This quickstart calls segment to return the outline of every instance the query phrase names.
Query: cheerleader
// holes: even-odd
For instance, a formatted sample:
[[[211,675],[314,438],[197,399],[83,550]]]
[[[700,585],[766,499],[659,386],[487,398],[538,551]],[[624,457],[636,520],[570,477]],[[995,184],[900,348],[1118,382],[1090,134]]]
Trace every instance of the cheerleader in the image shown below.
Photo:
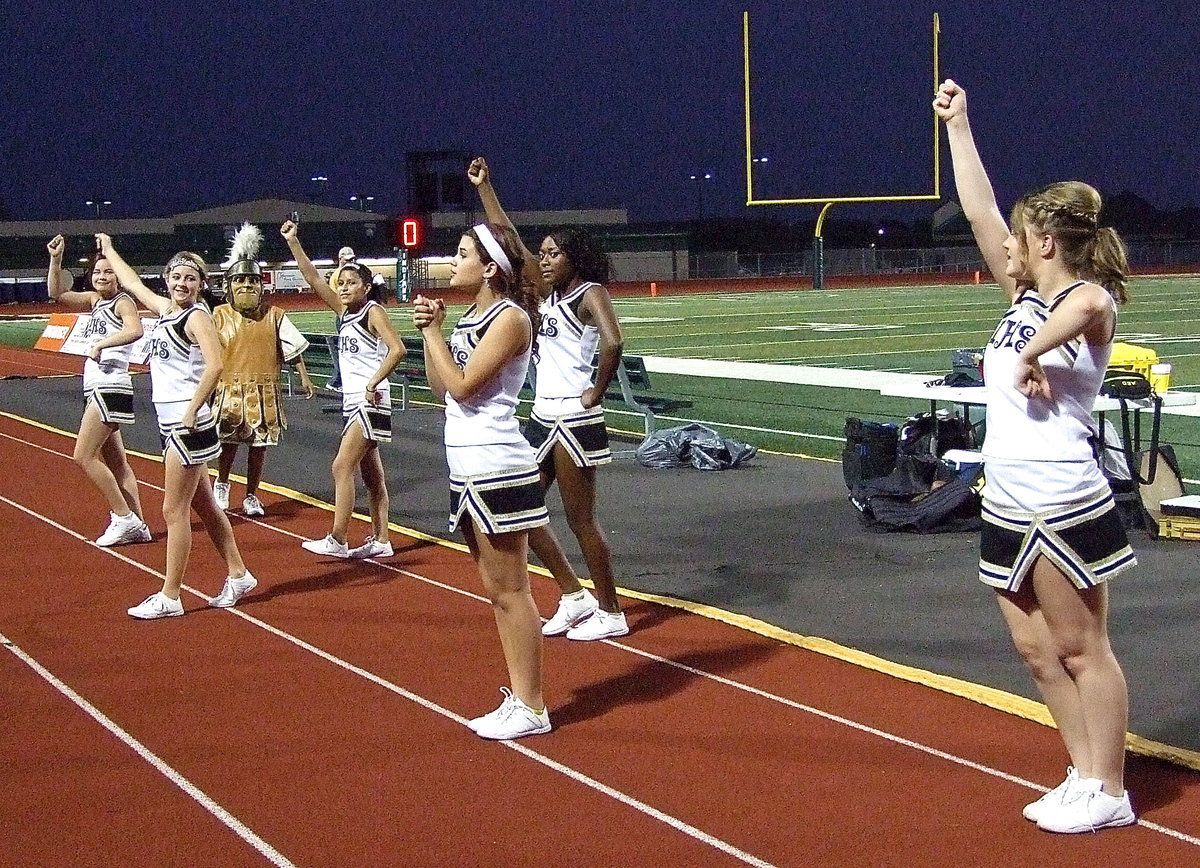
[[[179,252],[169,260],[164,271],[169,297],[160,297],[143,284],[136,272],[117,254],[108,235],[97,234],[101,255],[111,263],[118,281],[144,306],[159,316],[150,339],[150,362],[153,400],[164,450],[164,490],[163,513],[167,528],[167,556],[163,588],[127,612],[137,619],[154,619],[185,614],[179,593],[193,543],[189,507],[195,510],[217,550],[226,563],[228,574],[221,592],[209,601],[213,607],[233,606],[258,583],[244,565],[227,517],[217,504],[209,482],[207,462],[219,454],[216,423],[207,403],[222,372],[222,348],[211,317],[199,301],[207,270],[204,261],[195,253]]]
[[[541,628],[545,636],[565,635],[572,640],[598,640],[625,635],[630,631],[618,601],[607,535],[596,518],[596,468],[612,461],[601,400],[618,369],[624,343],[620,325],[604,283],[609,279],[609,261],[589,234],[579,229],[563,229],[545,236],[537,256],[540,270],[537,286],[541,287],[539,350],[535,359],[536,383],[534,406],[524,433],[536,452],[543,490],[557,481],[569,526],[578,542],[597,596],[584,589],[549,525],[529,531],[530,546],[560,587],[561,597],[555,613]],[[477,188],[489,219],[501,225],[512,226],[500,205],[485,161],[479,157],[469,166],[468,177]]]
[[[1117,233],[1098,224],[1101,201],[1095,189],[1077,181],[1055,183],[1019,198],[1011,213],[1011,231],[1000,212],[971,134],[964,89],[948,79],[936,93],[933,109],[946,123],[958,195],[984,259],[1006,297],[1008,308],[985,350],[984,373],[989,390],[979,577],[994,590],[1006,624],[1056,724],[1072,763],[1063,782],[1023,809],[1023,816],[1048,832],[1079,833],[1136,822],[1123,778],[1128,708],[1127,686],[1107,633],[1108,581],[1137,563],[1096,457],[1097,433],[1090,413],[1112,351],[1118,304],[1126,301],[1126,254]]]
[[[423,336],[427,375],[434,392],[446,401],[445,441],[451,493],[450,530],[462,529],[493,609],[510,682],[499,708],[468,723],[484,739],[512,739],[547,732],[552,728],[543,697],[542,638],[539,616],[530,591],[528,563],[528,531],[549,523],[534,452],[522,435],[514,413],[534,348],[537,318],[536,299],[521,286],[526,266],[514,231],[481,223],[462,236],[452,264],[450,286],[473,294],[475,300],[454,328],[448,345],[442,338],[445,304],[419,295],[414,301],[413,320]]]
[[[90,318],[84,333],[90,342],[84,368],[85,407],[76,441],[73,458],[104,496],[110,508],[110,522],[96,542],[101,547],[151,541],[151,534],[143,516],[137,480],[126,456],[119,425],[134,423],[132,383],[128,367],[132,346],[144,333],[134,300],[121,289],[111,263],[100,256],[94,256],[89,271],[90,290],[72,291],[70,274],[62,268],[65,238],[58,234],[47,245],[50,256],[47,284],[50,300],[90,310]]]
[[[337,455],[332,463],[335,491],[333,529],[322,539],[303,541],[302,546],[315,554],[339,558],[366,558],[392,556],[389,526],[390,499],[378,446],[391,440],[391,404],[389,376],[406,352],[383,306],[372,297],[372,275],[369,268],[352,261],[341,265],[331,273],[331,283],[322,278],[300,244],[297,224],[289,220],[280,229],[305,280],[336,315],[338,330],[338,360],[343,400],[344,427]],[[372,531],[361,545],[350,549],[348,542],[349,524],[356,497],[355,470],[359,469],[368,492]]]

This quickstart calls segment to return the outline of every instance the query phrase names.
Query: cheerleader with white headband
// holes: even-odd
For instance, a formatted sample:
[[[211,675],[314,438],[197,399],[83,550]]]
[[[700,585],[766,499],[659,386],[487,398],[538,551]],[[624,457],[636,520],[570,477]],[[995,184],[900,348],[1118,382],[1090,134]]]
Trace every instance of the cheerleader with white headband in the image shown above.
[[[536,280],[536,264],[522,257],[520,241],[511,229],[481,223],[462,235],[452,265],[450,287],[474,294],[473,303],[454,328],[448,344],[441,334],[446,311],[443,300],[416,296],[412,320],[423,336],[427,375],[434,392],[446,402],[445,442],[451,494],[450,531],[461,528],[490,599],[501,640],[510,686],[501,689],[505,697],[498,709],[469,721],[469,726],[484,739],[511,739],[547,732],[551,727],[543,695],[541,621],[530,591],[528,568],[528,531],[548,523],[535,455],[521,432],[514,412],[536,342],[538,318],[536,297],[525,288]]]

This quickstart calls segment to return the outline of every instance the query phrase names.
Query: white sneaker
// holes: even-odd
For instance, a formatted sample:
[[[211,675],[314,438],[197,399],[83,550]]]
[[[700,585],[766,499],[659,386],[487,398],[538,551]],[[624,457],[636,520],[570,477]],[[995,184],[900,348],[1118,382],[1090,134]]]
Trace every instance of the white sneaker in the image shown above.
[[[1042,809],[1037,824],[1041,830],[1069,834],[1096,831],[1105,828],[1127,826],[1136,822],[1136,817],[1132,809],[1128,790],[1120,797],[1114,797],[1102,791],[1102,781],[1098,779],[1080,779],[1075,784],[1070,795],[1063,799],[1060,804],[1052,804]]]
[[[376,540],[374,536],[368,536],[362,545],[348,551],[347,557],[355,559],[362,559],[382,557],[390,557],[395,553],[391,541],[383,542]]]
[[[1069,797],[1075,785],[1079,779],[1076,769],[1072,766],[1068,766],[1066,778],[1058,785],[1035,801],[1028,804],[1022,810],[1023,818],[1036,823],[1046,808],[1061,805],[1063,801]]]
[[[558,636],[566,633],[572,628],[589,618],[598,608],[598,603],[594,596],[585,588],[571,594],[564,594],[560,599],[556,612],[542,627],[543,636]]]
[[[583,641],[593,641],[626,635],[630,632],[623,612],[610,613],[598,608],[591,616],[566,632],[567,639]]]
[[[110,522],[106,529],[96,541],[97,545],[107,547],[121,545],[143,541],[141,530],[144,524],[137,514],[131,511],[125,516],[118,516],[114,513],[110,513]]]
[[[229,505],[230,483],[223,483],[218,481],[213,484],[213,492],[218,506],[223,510],[229,510]]]
[[[147,543],[152,542],[152,534],[147,524],[143,521],[138,529],[136,542]]]
[[[209,605],[215,607],[232,607],[247,593],[257,586],[257,581],[248,570],[241,578],[227,577],[221,592],[215,597],[210,600]]]
[[[135,618],[148,620],[169,617],[180,616],[184,614],[184,609],[181,601],[177,599],[173,600],[160,591],[150,596],[140,604],[127,610],[129,615]]]
[[[323,538],[318,540],[307,540],[301,543],[302,547],[311,552],[329,557],[344,558],[350,557],[347,543],[339,542],[329,534]]]
[[[547,708],[538,713],[514,696],[507,687],[500,690],[505,697],[500,706],[492,712],[469,721],[468,726],[482,738],[497,740],[509,740],[549,732],[551,727]]]
[[[265,510],[261,502],[256,495],[251,494],[246,496],[243,501],[243,513],[245,516],[256,517],[265,515]]]
[[[507,714],[507,706],[513,702],[518,701],[510,689],[506,687],[499,688],[504,698],[500,706],[488,713],[470,720],[467,725],[472,731],[476,731],[480,725],[488,725],[502,714]]]

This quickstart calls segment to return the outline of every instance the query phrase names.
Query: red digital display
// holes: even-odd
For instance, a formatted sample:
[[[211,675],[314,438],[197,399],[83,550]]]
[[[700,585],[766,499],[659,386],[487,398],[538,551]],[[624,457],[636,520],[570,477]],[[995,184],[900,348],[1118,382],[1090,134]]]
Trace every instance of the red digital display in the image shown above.
[[[403,247],[411,249],[418,247],[420,243],[420,221],[414,218],[404,218],[401,222],[399,228],[400,242]]]

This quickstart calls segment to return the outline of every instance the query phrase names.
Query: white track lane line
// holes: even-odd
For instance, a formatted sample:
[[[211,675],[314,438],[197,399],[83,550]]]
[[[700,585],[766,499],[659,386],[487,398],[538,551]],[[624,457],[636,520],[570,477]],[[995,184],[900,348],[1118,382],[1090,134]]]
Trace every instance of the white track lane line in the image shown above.
[[[96,719],[224,823],[278,865],[293,865],[207,796],[113,723],[97,709],[5,639],[5,644],[84,710]],[[696,840],[755,868],[773,868],[772,864],[631,796],[513,741],[505,741],[500,744],[569,778],[669,826]],[[229,607],[228,612],[267,632],[343,669],[465,727],[468,722],[466,718],[427,699],[259,619]],[[0,501],[72,537],[160,579],[165,578],[162,574],[112,549],[98,546],[91,540],[52,519],[0,495]],[[208,596],[184,584],[182,589],[208,602]],[[452,590],[449,586],[431,581],[434,585]]]
[[[605,644],[721,684],[822,718],[859,731],[1027,788],[1039,793],[1047,793],[1049,788],[999,770],[941,750],[786,698],[728,678],[674,661],[614,640],[602,640]],[[489,605],[490,601],[485,597],[377,560],[370,560],[378,567]],[[1139,818],[1138,824],[1200,848],[1200,838]],[[235,609],[229,609],[233,613],[297,643],[322,657],[326,653]],[[302,535],[253,519],[242,519],[296,539],[306,539]],[[1,433],[2,437],[69,459],[66,454]],[[376,676],[345,662],[351,670],[383,685],[390,685]],[[431,703],[430,707],[464,724],[465,719]],[[559,766],[556,762],[530,751],[535,758],[552,768]],[[395,691],[423,705],[426,701],[410,695],[397,686]],[[61,528],[68,533],[90,542],[70,529]],[[143,485],[161,491],[159,487],[139,480]],[[206,596],[192,589],[186,589],[206,600]],[[510,741],[509,745],[524,753],[520,746]],[[5,501],[25,511],[23,507],[1,497]],[[110,549],[103,549],[111,554],[120,555]],[[51,519],[43,519],[54,525]],[[606,786],[595,782],[600,787]]]
[[[54,688],[96,721],[166,778],[273,864],[282,868],[294,868],[294,864],[242,822],[140,742],[4,635],[0,633],[0,643]]]

